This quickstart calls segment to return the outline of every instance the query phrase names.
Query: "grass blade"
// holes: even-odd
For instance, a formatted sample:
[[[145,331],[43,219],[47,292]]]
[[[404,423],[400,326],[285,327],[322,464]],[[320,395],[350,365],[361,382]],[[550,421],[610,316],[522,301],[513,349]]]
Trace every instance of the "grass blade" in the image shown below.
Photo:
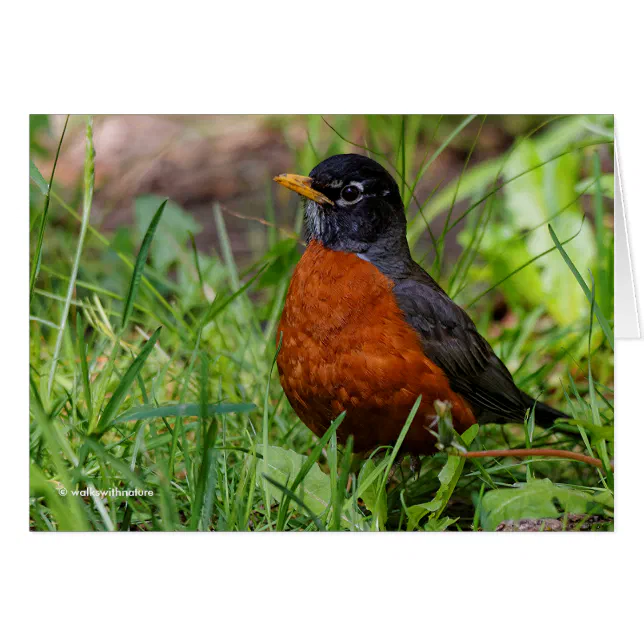
[[[325,530],[320,520],[307,505],[288,488],[266,474],[264,472],[262,475],[267,482],[274,486],[290,499],[302,508],[309,516],[320,532],[324,532]]]
[[[272,375],[283,340],[281,333],[279,341],[268,375],[264,398],[264,407],[262,427],[262,443],[263,447],[262,452],[263,456],[262,473],[265,479],[267,479],[266,474],[269,470],[269,453],[268,449],[269,445],[268,437],[269,423],[269,402],[270,384]],[[270,492],[266,480],[265,480],[262,486],[263,490],[269,530],[272,530],[271,517]]]
[[[152,241],[162,215],[168,200],[166,199],[161,204],[155,213],[144,236],[135,264],[126,299],[121,322],[121,328],[125,328],[132,312],[142,275],[147,259]]]
[[[63,434],[57,430],[38,398],[33,397],[31,403],[31,412],[40,428],[48,446],[54,471],[60,485],[69,493],[74,487],[69,469],[60,453],[64,453],[69,457],[73,457],[73,453]],[[55,513],[58,509],[58,518],[61,522],[61,529],[76,530],[84,531],[88,529],[83,506],[75,496],[70,495],[63,499],[59,497],[61,503],[54,505],[55,496],[50,482],[45,480],[45,476],[37,476],[41,472],[32,464],[30,474],[30,483],[32,488],[36,488],[37,495],[45,495]],[[69,459],[75,464],[72,458]]]
[[[51,174],[49,184],[45,184],[46,188],[45,199],[36,248],[34,254],[32,270],[30,281],[29,301],[31,302],[35,285],[41,265],[44,234],[47,223],[52,188],[57,164],[62,144],[69,120],[69,114],[65,121],[58,145],[54,160]],[[42,175],[31,161],[31,168],[30,174],[41,190],[43,187],[41,182],[38,178],[42,179]]]
[[[81,311],[76,309],[76,327],[78,351],[81,369],[82,379],[82,383],[88,411],[88,416],[87,421],[90,428],[93,413],[92,402],[92,395],[89,377],[86,348],[84,334],[84,328]]]
[[[336,531],[340,530],[341,521],[345,498],[345,492],[350,472],[352,458],[353,436],[349,436],[346,442],[341,464],[341,469],[339,478],[336,486],[334,503],[333,508],[333,514],[331,530]]]
[[[399,451],[421,403],[422,399],[422,395],[419,395],[412,408],[390,455],[384,460],[387,464],[384,470],[377,494],[377,498],[380,498],[384,493],[386,484],[389,478],[389,474],[395,462],[396,457]],[[379,521],[376,521],[375,530],[384,530],[385,526],[377,525]]]
[[[612,272],[614,245],[613,237],[608,234],[604,220],[604,207],[603,202],[601,162],[598,151],[593,153],[593,170],[594,200],[595,222],[597,253],[598,284],[597,301],[600,307],[608,311],[612,306],[612,291],[613,277]]]
[[[215,447],[217,428],[217,420],[213,418],[205,434],[203,450],[203,458],[199,472],[192,514],[190,521],[190,530],[198,530],[202,517],[202,512],[208,479],[211,477],[213,470],[213,465],[215,453]],[[208,522],[204,522],[206,526]]]
[[[179,417],[203,417],[205,418],[228,413],[244,413],[252,411],[257,407],[252,403],[222,403],[208,404],[204,411],[200,403],[177,403],[173,404],[160,406],[148,405],[144,405],[131,408],[113,420],[113,424],[117,424],[121,423],[154,418]]]
[[[473,121],[478,115],[474,114],[466,117],[450,134],[443,142],[432,156],[427,160],[418,173],[411,187],[412,193],[421,179],[429,168],[440,155],[467,125]]]
[[[142,283],[151,294],[175,320],[180,323],[184,331],[186,331],[191,338],[195,336],[191,327],[181,314],[175,310],[165,297],[159,292],[145,275],[142,278]],[[80,215],[52,190],[52,195],[62,208],[66,210],[71,216],[79,221],[82,221],[82,215]],[[107,248],[111,247],[110,241],[94,227],[88,224],[87,229],[91,236],[92,236]],[[125,254],[119,251],[115,251],[116,256],[130,269],[134,269],[134,262]],[[171,319],[164,320],[164,326],[174,329],[181,334],[182,330],[173,324]],[[182,335],[184,339],[189,336]]]
[[[589,322],[588,339],[588,388],[593,425],[601,425],[601,420],[595,390],[594,379],[592,373],[592,355],[591,350],[592,344],[593,316],[597,303],[595,297],[595,283],[591,274],[591,282],[592,288],[591,293]],[[599,455],[604,468],[610,489],[614,491],[614,478],[608,455],[606,439],[599,439]]]
[[[346,415],[344,411],[341,415],[336,418],[322,437],[317,443],[300,469],[290,488],[295,493],[299,485],[305,478],[329,441]],[[277,531],[283,530],[290,502],[288,497],[280,506],[277,525]]]
[[[591,306],[609,344],[612,349],[614,349],[614,335],[610,325],[599,308],[590,290],[582,277],[563,247],[556,235],[550,223],[548,229],[555,245],[558,250],[584,292]]]
[[[228,276],[231,286],[235,291],[239,290],[240,286],[239,276],[230,241],[227,231],[226,226],[220,206],[217,202],[213,207],[213,213],[217,232],[221,246],[224,262],[228,270]]]
[[[155,345],[161,330],[160,326],[147,341],[124,375],[102,413],[97,429],[99,434],[107,430],[112,424],[117,412],[126,396],[128,391],[144,364]]]
[[[214,300],[205,314],[200,326],[202,328],[218,315],[222,311],[230,304],[247,290],[261,275],[269,265],[268,263],[259,269],[257,273],[242,286],[229,296],[222,302],[217,299]]]
[[[78,272],[86,233],[89,221],[94,190],[95,168],[95,154],[93,140],[93,127],[92,118],[88,116],[86,131],[86,145],[84,175],[84,193],[82,219],[75,257],[70,278],[66,297],[60,322],[48,380],[48,393],[50,397],[62,345],[66,323],[75,286],[75,282]]]
[[[506,281],[541,258],[549,254],[557,248],[556,245],[541,253],[540,253],[512,271],[500,280],[480,293],[473,299],[464,306],[465,310],[470,308],[483,297],[497,288]],[[582,222],[578,231],[573,235],[559,245],[566,244],[575,239],[582,229],[584,221],[582,218]],[[453,297],[454,297],[459,293],[455,293]]]

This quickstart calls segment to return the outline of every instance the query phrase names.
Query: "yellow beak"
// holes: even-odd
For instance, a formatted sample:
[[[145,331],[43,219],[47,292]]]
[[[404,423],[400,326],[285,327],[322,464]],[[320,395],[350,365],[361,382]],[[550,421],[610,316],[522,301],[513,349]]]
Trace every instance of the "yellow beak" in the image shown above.
[[[299,194],[320,204],[327,205],[333,205],[334,202],[332,201],[322,193],[312,188],[312,180],[310,177],[292,174],[281,174],[272,179],[277,183]]]

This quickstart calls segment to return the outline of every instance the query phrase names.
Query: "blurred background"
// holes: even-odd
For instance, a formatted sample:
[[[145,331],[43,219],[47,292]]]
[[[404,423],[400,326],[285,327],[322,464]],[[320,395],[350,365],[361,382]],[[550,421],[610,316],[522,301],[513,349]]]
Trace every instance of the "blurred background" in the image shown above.
[[[348,141],[376,150],[393,164],[400,163],[399,135],[403,125],[401,116],[234,116],[108,115],[95,117],[96,185],[92,222],[107,233],[135,224],[136,199],[149,194],[168,197],[195,218],[197,248],[210,253],[218,248],[212,205],[215,201],[238,214],[266,218],[267,195],[276,201],[275,221],[282,226],[293,226],[295,203],[284,190],[275,190],[271,178],[284,171],[308,174],[315,164],[332,154],[350,152],[369,153]],[[473,119],[443,149],[416,185],[415,196],[422,204],[435,189],[438,193],[461,175],[464,169],[488,169],[477,178],[479,186],[461,185],[453,213],[455,219],[464,211],[463,201],[493,181],[497,168],[486,162],[502,157],[518,139],[554,117],[540,115],[510,115]],[[411,183],[422,163],[432,157],[466,117],[454,115],[441,116],[407,116],[407,153],[405,177]],[[590,137],[612,136],[612,118],[591,116],[556,118],[533,135],[542,156],[554,156],[575,141]],[[84,156],[84,118],[71,116],[55,179],[67,195],[80,194]],[[234,216],[226,214],[233,251],[241,263],[249,263],[268,248],[266,225]],[[66,116],[33,116],[31,124],[33,157],[44,176],[48,177]],[[576,163],[566,164],[567,180],[577,186],[585,176],[590,176],[589,167],[579,162],[584,156],[581,151]],[[443,199],[438,207],[431,207],[432,227],[438,235],[451,202]],[[600,150],[603,174],[613,173],[613,156],[607,146]],[[450,259],[460,252],[456,237],[463,223],[455,227],[447,245]],[[500,174],[501,178],[512,173],[516,164],[511,162]],[[411,214],[417,211],[417,203],[411,203]]]
[[[221,204],[234,257],[243,270],[269,250],[277,235],[283,238],[302,233],[297,199],[271,182],[272,177],[282,172],[308,173],[318,162],[334,153],[359,152],[375,157],[395,175],[402,187],[410,224],[410,239],[417,259],[436,261],[431,235],[441,239],[440,274],[468,248],[476,253],[467,276],[494,283],[552,245],[544,222],[554,216],[561,240],[577,233],[583,216],[593,197],[593,153],[598,154],[605,198],[612,198],[613,159],[611,145],[589,146],[589,142],[612,138],[612,117],[521,115],[477,117],[448,116],[199,116],[109,115],[95,117],[96,183],[91,224],[111,238],[113,249],[131,250],[133,226],[142,233],[160,197],[169,197],[175,206],[161,225],[173,235],[157,264],[161,271],[171,268],[179,247],[189,247],[190,232],[199,251],[207,255],[222,252],[212,205]],[[583,304],[583,294],[569,302],[561,284],[575,284],[571,274],[549,270],[547,260],[521,270],[521,278],[508,281],[502,290],[506,298],[526,300],[535,305],[547,294],[554,300],[550,312],[561,322],[575,320]],[[62,195],[73,205],[81,200],[84,154],[84,118],[71,116],[55,177]],[[44,176],[49,176],[65,116],[34,116],[31,120],[31,147],[34,160]],[[592,267],[596,254],[591,222],[567,246],[582,274]],[[464,212],[492,189],[525,172],[485,203],[460,220]],[[58,228],[69,224],[62,210],[52,207],[51,224]],[[603,224],[612,230],[612,207],[607,200]],[[474,239],[480,219],[487,222],[481,240]],[[419,178],[418,173],[429,160],[430,165]],[[557,156],[575,146],[575,153]],[[450,286],[467,289],[467,282]],[[476,266],[482,258],[487,267]]]

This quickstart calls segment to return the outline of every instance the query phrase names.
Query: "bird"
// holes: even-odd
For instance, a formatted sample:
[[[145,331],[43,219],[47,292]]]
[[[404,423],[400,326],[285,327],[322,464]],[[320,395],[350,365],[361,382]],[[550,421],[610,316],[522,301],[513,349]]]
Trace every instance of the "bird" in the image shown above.
[[[406,216],[398,185],[389,172],[377,161],[359,154],[339,154],[321,161],[307,176],[286,173],[274,177],[274,181],[303,198],[307,245],[293,272],[276,334],[277,366],[281,385],[292,408],[304,424],[318,436],[322,436],[336,418],[346,412],[337,430],[338,441],[344,444],[352,435],[354,452],[362,452],[395,443],[419,395],[422,399],[400,449],[414,458],[436,452],[436,438],[430,433],[437,421],[436,400],[449,406],[454,429],[461,433],[476,423],[523,423],[533,407],[536,425],[547,428],[566,415],[519,390],[509,371],[466,313],[412,257],[406,235]]]

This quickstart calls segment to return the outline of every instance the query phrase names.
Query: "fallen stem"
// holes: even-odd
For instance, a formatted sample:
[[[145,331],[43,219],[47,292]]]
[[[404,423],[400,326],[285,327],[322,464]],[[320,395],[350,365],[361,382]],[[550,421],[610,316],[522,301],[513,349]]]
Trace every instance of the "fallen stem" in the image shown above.
[[[602,460],[582,454],[565,450],[552,449],[526,448],[519,448],[517,449],[495,450],[459,452],[456,453],[464,458],[511,457],[538,456],[545,456],[558,457],[582,462],[599,468],[603,468]],[[611,470],[614,470],[614,466],[611,462]]]
[[[242,214],[220,204],[220,208],[225,212],[230,215],[243,220],[256,222],[279,231],[286,235],[288,237],[297,241],[301,246],[306,246],[306,243],[301,240],[298,234],[294,231],[285,227],[281,227],[263,218]]]

